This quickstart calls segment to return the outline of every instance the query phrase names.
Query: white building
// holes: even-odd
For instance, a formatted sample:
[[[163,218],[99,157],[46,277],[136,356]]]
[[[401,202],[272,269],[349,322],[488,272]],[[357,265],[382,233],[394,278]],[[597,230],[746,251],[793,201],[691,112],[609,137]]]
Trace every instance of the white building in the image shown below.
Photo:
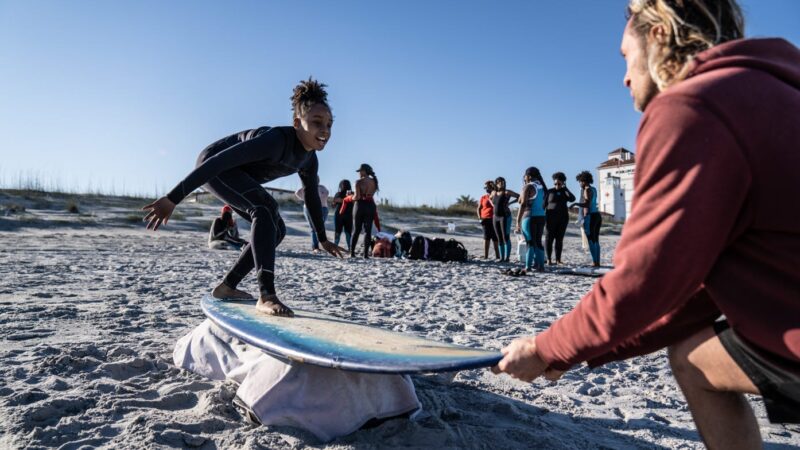
[[[630,215],[634,189],[634,183],[635,157],[633,153],[624,148],[618,148],[608,154],[608,159],[598,166],[598,178],[596,184],[598,191],[598,204],[600,211],[613,215],[614,219],[624,221]]]

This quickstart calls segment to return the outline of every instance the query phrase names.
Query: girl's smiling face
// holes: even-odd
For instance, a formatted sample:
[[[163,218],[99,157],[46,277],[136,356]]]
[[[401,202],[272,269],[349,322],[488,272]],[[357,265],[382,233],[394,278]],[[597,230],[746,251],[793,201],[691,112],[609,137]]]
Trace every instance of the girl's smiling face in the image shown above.
[[[302,116],[295,116],[293,125],[296,131],[298,138],[303,146],[308,151],[322,151],[330,138],[333,121],[332,115],[330,109],[324,104],[320,103],[316,103]]]

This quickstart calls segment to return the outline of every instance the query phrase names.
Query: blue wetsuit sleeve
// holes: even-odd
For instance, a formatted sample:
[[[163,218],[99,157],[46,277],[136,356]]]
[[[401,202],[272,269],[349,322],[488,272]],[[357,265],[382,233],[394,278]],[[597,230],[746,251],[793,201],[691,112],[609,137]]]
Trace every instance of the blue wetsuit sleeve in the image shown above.
[[[323,243],[328,240],[325,231],[322,210],[321,200],[319,196],[318,167],[318,160],[315,153],[310,159],[306,166],[300,169],[298,173],[305,189],[304,196],[305,205],[318,238],[319,242]]]
[[[257,137],[234,145],[209,158],[196,168],[167,194],[167,198],[174,203],[177,204],[196,189],[224,171],[257,161],[278,162],[283,155],[287,140],[283,133],[277,128],[273,128]]]

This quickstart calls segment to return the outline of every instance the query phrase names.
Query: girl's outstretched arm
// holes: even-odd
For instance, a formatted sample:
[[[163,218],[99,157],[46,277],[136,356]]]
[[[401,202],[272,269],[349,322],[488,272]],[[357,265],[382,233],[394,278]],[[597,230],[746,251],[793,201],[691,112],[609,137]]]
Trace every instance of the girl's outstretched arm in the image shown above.
[[[176,206],[177,205],[166,197],[162,197],[143,207],[142,210],[148,211],[143,220],[148,222],[146,228],[155,231],[163,224],[166,224],[171,216]]]
[[[212,178],[227,170],[257,161],[276,162],[281,158],[285,147],[287,138],[282,130],[278,128],[273,128],[254,138],[234,145],[209,158],[196,168],[167,194],[170,201],[176,205],[192,192]]]
[[[143,207],[142,210],[149,211],[143,220],[148,222],[147,229],[157,230],[161,225],[167,223],[176,206],[189,194],[215,176],[226,170],[259,160],[276,161],[281,157],[286,141],[286,137],[280,129],[274,128],[253,139],[239,143],[209,158],[197,167],[165,196]]]

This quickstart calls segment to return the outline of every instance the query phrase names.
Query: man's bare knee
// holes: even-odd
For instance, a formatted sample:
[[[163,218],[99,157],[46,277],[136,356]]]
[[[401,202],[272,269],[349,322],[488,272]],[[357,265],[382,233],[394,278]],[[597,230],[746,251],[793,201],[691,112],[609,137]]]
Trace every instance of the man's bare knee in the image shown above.
[[[710,388],[710,384],[704,373],[704,366],[705,362],[702,360],[704,356],[700,350],[704,343],[714,336],[714,332],[710,328],[701,331],[676,344],[668,347],[668,358],[673,374],[679,382],[685,384],[690,383],[699,387],[706,389]]]
[[[696,372],[696,369],[689,360],[689,354],[693,347],[687,344],[688,339],[677,344],[668,347],[667,351],[669,363],[674,376],[679,379],[683,379],[694,372]]]

